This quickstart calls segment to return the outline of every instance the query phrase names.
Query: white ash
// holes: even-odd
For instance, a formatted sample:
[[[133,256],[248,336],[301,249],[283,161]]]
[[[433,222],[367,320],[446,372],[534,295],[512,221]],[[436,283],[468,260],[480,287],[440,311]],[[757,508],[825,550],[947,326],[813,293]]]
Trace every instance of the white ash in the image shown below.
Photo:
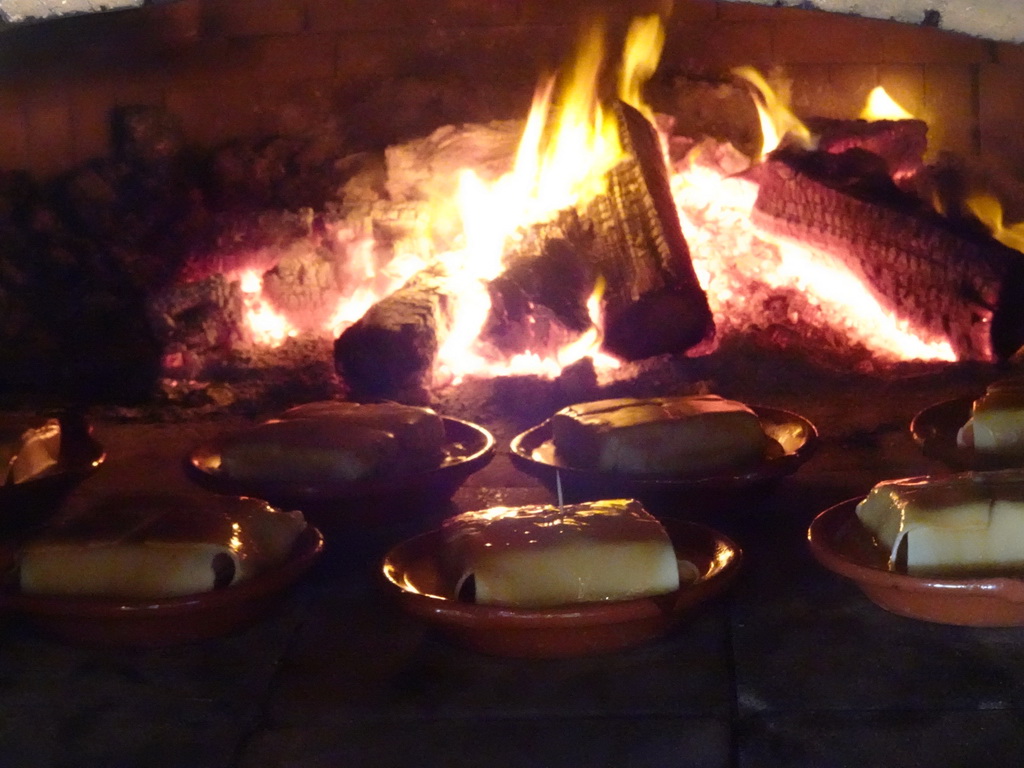
[[[782,5],[814,8],[820,10],[941,28],[945,30],[993,40],[1016,42],[1024,41],[1024,16],[1018,3],[1004,0],[896,0],[813,0],[810,4],[803,0],[743,0],[746,2],[774,6]]]
[[[8,22],[20,22],[32,19],[44,19],[49,17],[105,11],[143,6],[144,0],[81,0],[0,0],[0,13]]]
[[[398,201],[423,200],[452,200],[457,190],[462,169],[471,168],[484,180],[492,181],[510,170],[523,128],[523,121],[507,120],[482,124],[450,125],[439,128],[427,137],[392,146],[385,150],[388,176],[386,186],[391,199]]]

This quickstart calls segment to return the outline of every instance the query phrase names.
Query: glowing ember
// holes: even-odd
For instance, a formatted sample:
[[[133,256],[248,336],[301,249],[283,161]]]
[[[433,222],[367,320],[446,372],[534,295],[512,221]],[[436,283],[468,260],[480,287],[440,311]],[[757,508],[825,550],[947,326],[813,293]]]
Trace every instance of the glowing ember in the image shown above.
[[[756,307],[743,300],[758,282],[772,289],[790,287],[802,293],[828,317],[832,327],[843,328],[853,343],[862,343],[880,357],[895,360],[923,360],[954,361],[957,357],[946,339],[922,339],[903,322],[884,310],[859,278],[826,254],[813,251],[795,242],[772,242],[752,225],[749,217],[758,192],[755,182],[723,175],[712,163],[702,162],[699,152],[673,179],[673,190],[694,263],[720,328],[758,322]],[[757,88],[760,99],[757,104],[765,139],[762,157],[788,136],[805,148],[815,142],[808,129],[791,113],[786,100],[775,93],[761,75],[748,67],[735,72]],[[873,91],[875,108],[893,109],[883,101],[884,90]]]
[[[761,308],[749,299],[759,291],[791,287],[803,294],[827,318],[830,327],[843,328],[852,343],[862,343],[882,359],[954,361],[956,357],[947,340],[923,340],[890,314],[885,312],[859,279],[827,256],[789,242],[770,242],[758,233],[750,221],[750,213],[757,195],[757,184],[744,177],[725,175],[708,156],[709,147],[699,147],[672,179],[673,192],[693,260],[721,333],[759,326]],[[793,324],[802,318],[788,317]]]
[[[425,259],[421,255],[408,252],[398,252],[382,269],[376,266],[374,238],[363,236],[348,240],[346,251],[348,258],[345,284],[348,289],[339,299],[336,309],[327,324],[327,330],[332,338],[336,337],[345,329],[357,321],[378,301],[398,288],[414,274],[425,266]]]
[[[778,244],[782,258],[778,269],[771,277],[783,284],[791,285],[827,305],[837,316],[838,326],[847,328],[851,339],[860,341],[880,355],[892,359],[912,359],[946,361],[956,361],[956,356],[947,340],[925,341],[910,331],[907,323],[884,311],[859,278],[844,268],[828,263],[830,257],[792,242]]]

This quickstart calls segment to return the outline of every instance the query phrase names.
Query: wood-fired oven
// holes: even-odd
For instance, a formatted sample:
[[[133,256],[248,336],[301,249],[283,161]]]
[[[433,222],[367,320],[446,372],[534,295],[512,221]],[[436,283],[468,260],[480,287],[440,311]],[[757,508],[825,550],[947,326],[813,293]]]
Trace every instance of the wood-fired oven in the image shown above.
[[[995,362],[1012,357],[1021,341],[1017,294],[1024,282],[1010,224],[1023,216],[1024,145],[1016,87],[1024,60],[1013,27],[944,29],[957,14],[932,11],[898,21],[821,11],[710,0],[552,3],[448,0],[418,4],[316,0],[179,0],[127,10],[9,25],[0,31],[0,393],[118,402],[162,395],[208,403],[233,397],[214,387],[265,385],[272,369],[319,397],[356,384],[357,395],[416,399],[416,390],[456,379],[434,376],[434,349],[411,377],[377,381],[377,335],[347,353],[334,343],[366,310],[419,272],[406,257],[446,250],[451,216],[437,207],[437,187],[450,184],[463,160],[488,181],[508,170],[543,73],[566,71],[584,31],[603,19],[605,57],[595,80],[603,97],[634,19],[654,15],[662,20],[665,46],[643,91],[657,118],[619,117],[619,127],[636,140],[636,118],[662,141],[640,152],[639,175],[654,168],[666,176],[640,205],[656,208],[671,196],[677,209],[658,211],[641,236],[683,241],[669,249],[687,274],[645,276],[639,289],[620,276],[602,290],[627,309],[606,328],[613,352],[633,365],[663,354],[689,357],[768,348],[798,354],[826,367],[879,371],[905,360]],[[514,325],[492,333],[491,344],[518,355],[532,343],[576,342],[591,327],[587,298],[604,276],[580,255],[594,238],[594,210],[559,221],[557,236],[534,229],[523,252],[539,257],[490,290]],[[897,313],[896,324],[922,333],[919,348],[897,353],[850,333],[806,289],[810,267],[783,283],[775,237],[852,255],[840,259]],[[686,332],[668,333],[680,315],[634,320],[637,296],[614,299],[618,292],[675,289],[699,277],[718,332],[704,328],[700,305]],[[767,160],[759,156],[764,130],[756,107],[778,97],[820,142],[811,149],[786,144]],[[911,116],[869,129],[857,116],[877,85]],[[997,241],[965,200],[999,200]],[[395,355],[401,365],[424,350],[403,338]],[[765,75],[768,95],[736,72],[740,66]],[[571,370],[589,380],[601,373],[589,364]],[[889,240],[864,235],[877,226]]]

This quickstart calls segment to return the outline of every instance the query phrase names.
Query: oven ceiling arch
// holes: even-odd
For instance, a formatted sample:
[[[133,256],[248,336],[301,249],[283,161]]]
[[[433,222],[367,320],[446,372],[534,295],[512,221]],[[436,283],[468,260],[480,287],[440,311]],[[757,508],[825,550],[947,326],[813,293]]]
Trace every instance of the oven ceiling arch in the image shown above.
[[[1024,41],[1024,10],[1017,3],[1004,0],[742,0],[746,3],[771,6],[792,6],[935,27],[987,39],[1015,42]],[[127,9],[179,1],[175,0],[0,0],[0,20],[9,23],[23,23],[59,17]]]
[[[810,0],[743,0],[748,3],[771,6],[789,6],[890,20],[919,25],[930,26],[987,39],[1014,42],[1024,41],[1024,8],[1019,3],[1002,0]]]

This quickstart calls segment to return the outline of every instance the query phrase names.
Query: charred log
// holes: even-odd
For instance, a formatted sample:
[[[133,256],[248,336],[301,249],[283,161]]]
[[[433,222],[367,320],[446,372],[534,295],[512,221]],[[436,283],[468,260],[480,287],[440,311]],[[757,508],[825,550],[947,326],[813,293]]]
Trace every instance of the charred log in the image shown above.
[[[595,238],[591,260],[606,282],[604,298],[605,326],[605,349],[630,361],[661,354],[684,352],[711,338],[715,329],[706,296],[694,272],[688,248],[681,229],[659,141],[653,126],[635,109],[620,102],[618,109],[620,139],[627,157],[610,171],[608,191],[587,204],[583,216],[594,226]]]
[[[927,122],[915,119],[869,121],[865,120],[845,120],[822,118],[811,118],[806,121],[807,126],[818,138],[817,150],[837,155],[855,148],[867,151],[884,161],[889,176],[896,180],[907,178],[922,169],[927,148]]]
[[[489,316],[481,335],[483,339],[506,355],[555,348],[587,331],[592,322],[586,305],[596,286],[597,275],[590,258],[594,238],[591,227],[585,226],[574,212],[566,211],[556,221],[529,227],[518,245],[505,256],[506,270],[487,285],[492,304]]]
[[[864,170],[860,153],[852,150],[843,154],[779,152],[763,165],[759,195],[752,214],[753,221],[764,233],[820,250],[859,277],[885,308],[930,336],[947,339],[960,359],[987,360],[1011,356],[1024,341],[1024,324],[1015,309],[1024,272],[1024,256],[989,237],[958,228],[894,186],[884,175],[855,173],[856,169]]]
[[[498,314],[491,317],[490,335],[506,335],[499,329],[502,321],[520,322],[525,314],[539,307],[548,309],[569,331],[583,332],[591,325],[586,303],[599,276],[603,282],[604,348],[627,361],[686,351],[713,335],[713,320],[705,295],[698,282],[680,226],[658,137],[652,125],[636,110],[624,104],[618,104],[619,136],[626,156],[607,174],[607,190],[576,210],[563,212],[556,224],[532,229],[525,246],[505,257],[509,269],[490,286]]]
[[[388,398],[406,402],[425,402],[429,380],[440,345],[450,327],[452,298],[445,284],[444,272],[439,268],[421,270],[401,288],[372,306],[361,319],[341,333],[334,345],[335,366],[356,399]]]

